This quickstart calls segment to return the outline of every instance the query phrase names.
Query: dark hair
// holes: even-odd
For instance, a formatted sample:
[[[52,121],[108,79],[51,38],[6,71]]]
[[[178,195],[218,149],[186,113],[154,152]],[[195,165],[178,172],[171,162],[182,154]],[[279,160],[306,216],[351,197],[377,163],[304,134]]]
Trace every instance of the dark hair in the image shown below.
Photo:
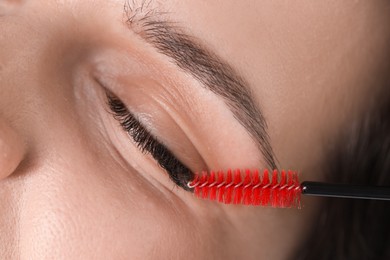
[[[390,201],[377,201],[342,199],[329,198],[325,200],[306,243],[300,249],[294,259],[390,259]],[[377,185],[390,186],[390,99],[383,102],[377,101],[373,109],[362,116],[358,123],[347,123],[352,126],[343,134],[336,148],[330,154],[327,160],[329,181],[370,185]],[[390,89],[385,89],[385,96],[388,96]]]

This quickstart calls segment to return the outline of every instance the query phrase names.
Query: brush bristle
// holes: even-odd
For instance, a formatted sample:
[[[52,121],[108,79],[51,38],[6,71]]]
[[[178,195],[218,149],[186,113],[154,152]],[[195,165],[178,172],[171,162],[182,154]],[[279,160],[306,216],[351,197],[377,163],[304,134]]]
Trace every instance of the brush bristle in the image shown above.
[[[225,172],[221,171],[215,172],[203,172],[195,174],[194,180],[188,183],[188,187],[193,189],[195,196],[205,199],[213,200],[227,204],[236,204],[260,206],[269,206],[281,208],[296,207],[300,207],[300,199],[301,191],[297,173],[293,171],[282,171],[279,173],[276,169],[270,174],[268,170],[264,170],[261,177],[258,170],[251,171],[246,169],[245,171],[237,170],[233,171],[229,170]]]

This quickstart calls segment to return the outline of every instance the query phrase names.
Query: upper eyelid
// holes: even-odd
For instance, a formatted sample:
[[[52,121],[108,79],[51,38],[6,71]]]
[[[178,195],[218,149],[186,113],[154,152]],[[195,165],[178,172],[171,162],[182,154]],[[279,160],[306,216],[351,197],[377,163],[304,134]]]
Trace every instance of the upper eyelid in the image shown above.
[[[149,152],[153,158],[157,160],[161,167],[165,169],[169,174],[170,179],[177,185],[186,190],[192,190],[187,187],[187,183],[193,178],[193,174],[187,166],[186,166],[175,157],[173,153],[146,130],[145,128],[126,107],[120,99],[110,92],[106,90],[106,94],[108,99],[108,104],[114,113],[114,115],[125,129],[131,136],[143,153],[144,152]]]
[[[126,23],[130,29],[161,53],[172,59],[173,63],[186,72],[190,74],[208,89],[216,94],[224,100],[241,125],[244,126],[250,135],[256,142],[257,146],[263,155],[269,167],[277,169],[276,161],[267,131],[267,123],[262,111],[253,98],[252,98],[250,89],[246,81],[228,63],[224,61],[193,37],[185,33],[178,27],[176,23],[170,22],[165,18],[160,20],[161,14],[157,9],[149,9],[148,5],[126,2],[124,11],[127,18]]]

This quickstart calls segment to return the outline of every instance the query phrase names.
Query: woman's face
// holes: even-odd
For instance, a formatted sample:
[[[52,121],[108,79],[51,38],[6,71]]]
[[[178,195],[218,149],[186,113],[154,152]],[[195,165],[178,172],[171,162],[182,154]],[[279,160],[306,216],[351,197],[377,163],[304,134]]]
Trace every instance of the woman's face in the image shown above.
[[[389,8],[384,1],[301,2],[292,4],[272,1],[127,1],[30,1],[2,0],[0,7],[0,258],[43,259],[149,259],[198,259],[233,258],[279,259],[287,257],[302,240],[319,201],[304,200],[303,210],[230,206],[199,200],[179,185],[192,176],[177,174],[175,184],[149,152],[147,141],[162,143],[172,154],[168,154],[159,149],[154,155],[169,171],[182,164],[192,171],[237,168],[280,168],[300,170],[302,179],[321,180],[322,164],[327,150],[349,119],[363,110],[368,96],[372,95],[386,67],[383,58],[389,54]],[[125,106],[118,109],[132,114],[118,115],[110,107],[107,95]],[[130,121],[129,134],[121,127]]]

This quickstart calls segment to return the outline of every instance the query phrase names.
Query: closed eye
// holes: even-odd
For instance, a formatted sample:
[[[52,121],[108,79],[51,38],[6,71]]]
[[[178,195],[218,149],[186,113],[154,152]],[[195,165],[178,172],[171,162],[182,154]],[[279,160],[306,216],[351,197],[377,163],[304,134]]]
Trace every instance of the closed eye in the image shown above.
[[[193,174],[189,168],[179,161],[167,147],[157,140],[141,123],[134,114],[132,114],[118,97],[106,90],[107,99],[107,103],[114,117],[133,140],[142,153],[149,153],[164,170],[168,173],[171,180],[177,185],[186,190],[191,190],[187,187],[187,183],[193,179]]]

